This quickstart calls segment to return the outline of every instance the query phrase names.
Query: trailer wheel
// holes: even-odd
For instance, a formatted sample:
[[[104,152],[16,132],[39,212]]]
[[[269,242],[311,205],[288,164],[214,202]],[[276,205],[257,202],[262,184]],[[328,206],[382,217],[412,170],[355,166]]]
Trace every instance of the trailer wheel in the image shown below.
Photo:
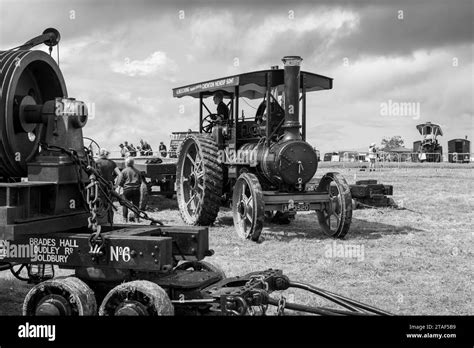
[[[217,273],[220,276],[221,280],[226,278],[225,272],[219,267],[205,261],[186,261],[182,263],[175,267],[175,270],[187,270],[204,271]]]
[[[264,204],[263,195],[260,183],[255,175],[251,173],[243,173],[238,178],[234,186],[232,202],[233,218],[234,224],[236,231],[241,238],[250,239],[253,241],[258,241],[260,235],[263,227],[264,217]]]
[[[169,316],[174,315],[174,308],[165,290],[153,282],[141,280],[137,280],[120,284],[114,288],[107,294],[102,303],[99,310],[99,315],[104,316]]]
[[[316,211],[321,229],[327,235],[334,238],[342,238],[348,233],[352,218],[352,198],[349,185],[341,174],[337,173],[327,173],[322,178],[316,190],[318,192],[329,192],[329,202],[325,204],[324,210]]]
[[[223,175],[221,166],[218,161],[218,150],[216,142],[209,136],[192,134],[188,136],[181,145],[177,167],[176,185],[177,189],[176,193],[180,214],[184,222],[191,225],[199,225],[208,226],[214,223],[219,211],[222,192],[222,180]]]
[[[31,289],[26,296],[23,305],[23,315],[28,316],[92,316],[97,314],[97,306],[94,293],[88,285],[81,280],[75,277],[65,277],[67,278],[58,277],[38,284]]]

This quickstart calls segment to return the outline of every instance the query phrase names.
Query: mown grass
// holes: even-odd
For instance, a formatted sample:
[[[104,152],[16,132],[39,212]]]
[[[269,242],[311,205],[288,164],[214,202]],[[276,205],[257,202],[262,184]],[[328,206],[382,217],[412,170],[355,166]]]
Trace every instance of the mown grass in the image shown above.
[[[22,309],[23,300],[26,295],[32,286],[16,279],[11,276],[10,278],[10,272],[4,271],[0,280],[0,316],[9,315],[21,315]]]
[[[324,235],[318,225],[315,213],[299,214],[290,225],[267,224],[262,232],[263,242],[258,244],[240,239],[235,233],[230,210],[222,209],[214,226],[209,227],[211,248],[217,252],[206,260],[220,266],[228,276],[241,275],[249,272],[271,268],[282,269],[291,279],[310,283],[375,306],[397,314],[432,315],[473,315],[472,290],[474,200],[473,195],[474,179],[472,166],[459,165],[445,167],[429,164],[398,169],[385,167],[375,172],[361,172],[358,168],[321,163],[317,178],[329,171],[340,171],[350,184],[360,179],[377,179],[381,182],[394,185],[394,200],[407,210],[398,210],[389,208],[360,210],[354,212],[351,230],[344,240],[335,241],[336,245],[354,245],[364,248],[363,259],[351,257],[328,257],[326,252],[335,242]],[[13,280],[1,280],[0,314],[20,314],[22,298],[29,287]],[[175,201],[159,197],[151,197],[151,214],[171,225],[182,225]],[[311,304],[323,303],[313,296],[301,291],[288,291],[284,294],[289,301]],[[116,222],[122,222],[120,214],[116,214]]]
[[[337,240],[336,244],[364,246],[364,260],[346,257],[326,257],[326,249],[332,246],[333,240],[325,236],[319,228],[315,213],[299,214],[290,225],[266,224],[262,234],[264,241],[259,244],[239,239],[234,230],[230,210],[221,210],[214,226],[210,228],[210,245],[217,253],[206,260],[223,268],[227,275],[231,276],[268,268],[281,268],[292,279],[307,282],[398,314],[432,315],[473,314],[472,295],[472,271],[473,259],[472,248],[474,213],[474,200],[473,196],[474,178],[472,168],[460,165],[450,168],[434,167],[430,164],[413,168],[385,168],[372,172],[362,172],[357,168],[335,168],[333,164],[329,167],[322,164],[317,177],[329,171],[340,171],[350,184],[361,179],[375,179],[394,186],[394,200],[406,210],[398,210],[389,208],[360,210],[354,212],[351,230],[344,240]],[[155,200],[160,211],[152,214],[170,224],[181,224],[175,201]],[[285,296],[303,303],[316,303],[315,298],[304,293],[294,291]]]

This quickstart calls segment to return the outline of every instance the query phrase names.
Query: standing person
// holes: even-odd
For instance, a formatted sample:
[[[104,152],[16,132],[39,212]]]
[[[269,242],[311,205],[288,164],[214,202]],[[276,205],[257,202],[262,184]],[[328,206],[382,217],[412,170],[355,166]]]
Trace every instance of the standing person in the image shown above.
[[[376,144],[372,142],[369,148],[369,162],[370,160],[369,167],[369,171],[375,171],[375,164],[377,156]]]
[[[162,157],[166,157],[167,155],[167,149],[165,144],[161,141],[159,146],[159,150]]]
[[[148,199],[148,187],[146,179],[144,174],[142,173],[141,177],[140,194],[140,200],[139,209],[142,210],[146,210]]]
[[[138,148],[140,151],[140,155],[142,156],[146,156],[146,151],[147,149],[145,143],[143,139],[140,139],[140,146],[138,146]]]
[[[106,148],[102,148],[99,153],[99,157],[96,161],[97,168],[101,176],[110,184],[113,189],[114,183],[116,177],[120,175],[120,171],[117,167],[116,163],[108,158],[108,156],[110,153]],[[108,211],[107,218],[110,225],[114,224],[113,223],[113,211],[112,207],[108,207]],[[105,197],[101,197],[101,198],[105,200]]]
[[[134,167],[134,159],[131,157],[127,157],[125,161],[125,168],[121,172],[118,181],[118,186],[123,187],[123,194],[124,198],[131,202],[138,207],[140,202],[140,188],[142,180],[141,178],[142,176],[140,172]],[[124,206],[122,207],[123,217],[126,222],[128,219],[128,208]],[[132,222],[139,217],[135,213],[135,217],[129,217]]]
[[[121,157],[125,157],[127,152],[128,152],[127,148],[123,145],[125,144],[119,144]]]

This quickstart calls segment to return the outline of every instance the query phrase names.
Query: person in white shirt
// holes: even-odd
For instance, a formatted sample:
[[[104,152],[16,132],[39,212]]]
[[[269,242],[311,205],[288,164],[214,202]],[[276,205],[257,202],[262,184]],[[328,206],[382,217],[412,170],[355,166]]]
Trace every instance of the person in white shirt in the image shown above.
[[[371,143],[370,147],[369,148],[369,171],[375,171],[375,166],[377,151],[375,146],[377,145],[375,143]]]

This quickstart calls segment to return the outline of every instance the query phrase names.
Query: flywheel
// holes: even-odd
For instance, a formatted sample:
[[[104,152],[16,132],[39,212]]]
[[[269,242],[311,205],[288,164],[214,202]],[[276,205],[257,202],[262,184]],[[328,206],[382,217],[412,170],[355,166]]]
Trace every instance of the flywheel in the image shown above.
[[[43,125],[27,123],[20,118],[20,106],[27,105],[44,104],[46,101],[67,97],[66,85],[61,72],[55,61],[47,54],[41,51],[18,50],[0,52],[0,177],[22,177],[27,175],[27,163],[37,154]]]

